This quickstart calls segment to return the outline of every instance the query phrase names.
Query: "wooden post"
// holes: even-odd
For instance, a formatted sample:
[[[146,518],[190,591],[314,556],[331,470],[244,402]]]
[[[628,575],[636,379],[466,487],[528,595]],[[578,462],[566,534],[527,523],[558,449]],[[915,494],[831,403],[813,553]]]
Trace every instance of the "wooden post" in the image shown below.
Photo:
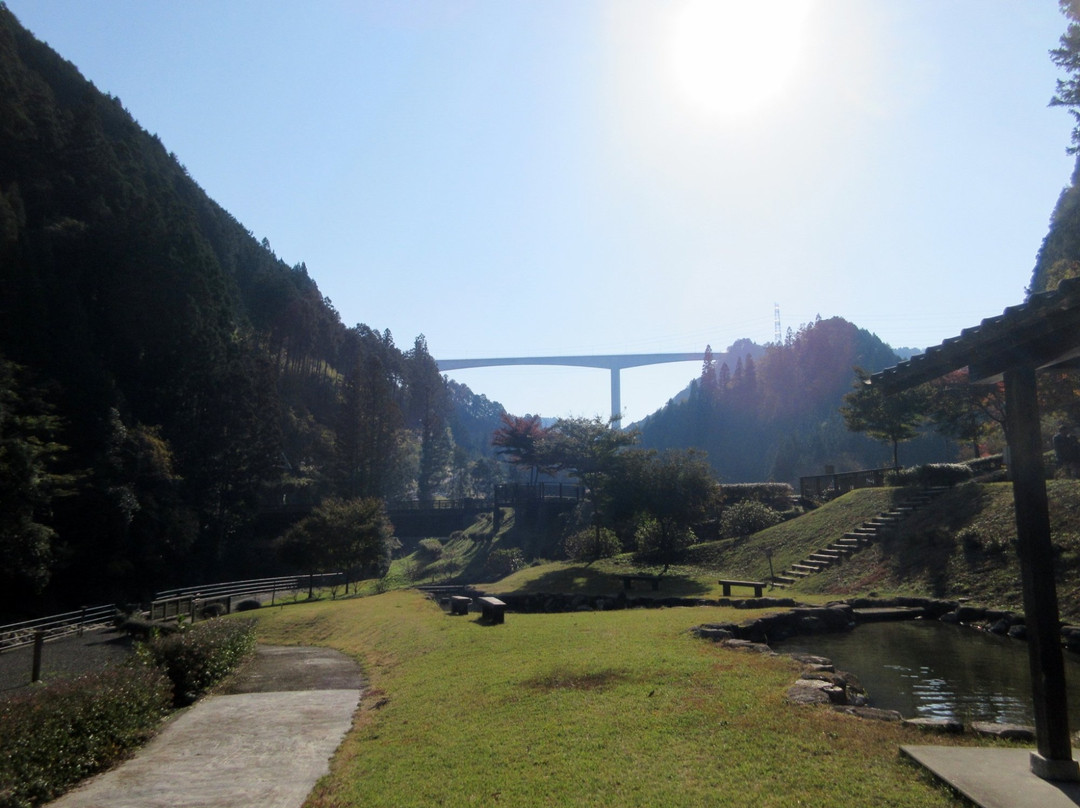
[[[1016,520],[1036,730],[1037,752],[1032,754],[1030,769],[1041,778],[1059,780],[1080,780],[1080,769],[1072,757],[1066,705],[1066,691],[1048,509],[1034,368],[1021,368],[1005,372],[1006,416],[1009,439]]]
[[[40,679],[43,647],[44,641],[44,632],[41,628],[34,631],[34,637],[32,667],[32,682],[37,683]]]

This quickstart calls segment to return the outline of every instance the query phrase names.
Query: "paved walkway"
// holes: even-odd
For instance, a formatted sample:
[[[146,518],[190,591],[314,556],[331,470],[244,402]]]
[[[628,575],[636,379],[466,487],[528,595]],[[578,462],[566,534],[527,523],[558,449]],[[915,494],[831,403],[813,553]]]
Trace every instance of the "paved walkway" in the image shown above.
[[[204,698],[169,722],[157,736],[132,759],[92,779],[50,804],[53,808],[299,808],[318,779],[328,772],[328,762],[349,728],[363,688],[358,664],[344,655],[330,649],[260,646],[256,659],[249,663],[221,693]]]
[[[981,808],[1076,808],[1080,803],[1080,783],[1067,783],[1044,780],[1030,772],[1030,751],[1023,749],[995,748],[918,746],[903,746],[900,750]]]

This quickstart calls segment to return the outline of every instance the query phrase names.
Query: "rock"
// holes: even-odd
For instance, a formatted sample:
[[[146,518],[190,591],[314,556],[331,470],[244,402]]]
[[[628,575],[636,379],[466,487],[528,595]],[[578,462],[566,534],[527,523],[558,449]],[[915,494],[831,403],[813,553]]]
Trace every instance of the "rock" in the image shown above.
[[[833,708],[838,712],[848,714],[866,719],[898,722],[903,720],[901,715],[898,711],[862,706],[842,705],[838,705]]]
[[[803,653],[794,653],[790,655],[792,659],[805,665],[831,669],[833,665],[832,661],[828,658],[821,656]]]
[[[959,616],[958,612],[954,611],[943,614],[940,616],[939,621],[943,623],[952,624],[956,624],[960,622]]]
[[[1007,633],[1009,637],[1019,640],[1026,640],[1026,626],[1022,624],[1017,624],[1010,627]]]
[[[702,639],[708,639],[717,642],[731,640],[733,636],[732,632],[724,628],[714,627],[699,626],[692,629],[693,633],[698,637]]]
[[[843,697],[843,689],[828,682],[819,680],[799,679],[787,692],[786,697],[789,702],[796,704],[821,704],[844,703],[836,700]]]
[[[972,722],[970,731],[980,735],[1029,742],[1035,742],[1035,731],[1033,727],[1013,724],[1001,724],[989,722]]]
[[[914,718],[910,719],[904,719],[903,724],[917,728],[923,731],[955,734],[959,734],[963,733],[964,729],[962,722],[950,719],[922,718]]]
[[[992,624],[989,629],[990,632],[997,635],[1004,635],[1009,631],[1010,625],[1009,621],[1002,617]]]
[[[773,654],[772,650],[767,644],[738,639],[730,639],[723,642],[723,646],[736,650],[743,650],[766,654]]]

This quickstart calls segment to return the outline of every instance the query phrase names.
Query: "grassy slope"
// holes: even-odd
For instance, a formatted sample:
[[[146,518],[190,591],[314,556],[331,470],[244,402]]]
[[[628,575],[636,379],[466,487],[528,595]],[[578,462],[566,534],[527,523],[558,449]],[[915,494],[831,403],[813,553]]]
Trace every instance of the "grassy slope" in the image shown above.
[[[961,486],[941,498],[930,507],[906,520],[899,532],[835,568],[800,585],[800,589],[841,595],[876,591],[903,591],[950,598],[965,597],[984,605],[1022,611],[1019,567],[1015,550],[1016,531],[1010,483]],[[1063,620],[1080,621],[1080,482],[1073,480],[1048,481],[1052,535],[1056,556],[1058,599]]]
[[[701,622],[751,617],[753,613],[715,608],[646,610],[548,615],[511,614],[503,626],[485,627],[471,618],[453,618],[415,592],[399,591],[368,598],[308,604],[260,612],[260,640],[273,643],[318,643],[335,647],[361,660],[371,681],[351,731],[307,806],[432,806],[436,805],[743,806],[956,806],[958,802],[897,755],[898,745],[926,741],[917,731],[893,724],[859,720],[819,707],[795,707],[782,699],[797,670],[791,660],[727,650],[692,637],[686,629]],[[972,742],[936,737],[934,743]]]

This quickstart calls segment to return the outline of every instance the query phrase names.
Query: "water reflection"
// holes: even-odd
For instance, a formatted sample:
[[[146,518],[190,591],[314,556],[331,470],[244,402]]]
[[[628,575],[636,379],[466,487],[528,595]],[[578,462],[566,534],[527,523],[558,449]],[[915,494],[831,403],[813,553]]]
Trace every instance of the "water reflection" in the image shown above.
[[[829,657],[837,667],[855,674],[869,693],[872,706],[897,710],[905,716],[1032,725],[1031,685],[1026,644],[1009,638],[936,622],[906,621],[863,625],[848,633],[800,637],[772,644],[775,651],[786,653],[799,651]],[[1080,728],[1080,657],[1066,652],[1066,675],[1071,728]]]

